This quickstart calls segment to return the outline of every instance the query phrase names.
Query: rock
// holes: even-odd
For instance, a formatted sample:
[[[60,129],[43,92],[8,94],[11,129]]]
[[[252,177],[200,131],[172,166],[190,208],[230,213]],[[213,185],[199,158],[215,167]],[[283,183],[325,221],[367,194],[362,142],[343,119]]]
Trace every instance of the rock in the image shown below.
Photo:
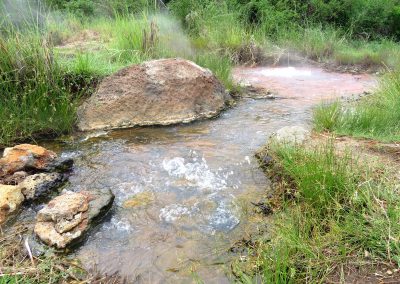
[[[27,240],[33,256],[38,257],[46,253],[46,252],[49,253],[47,246],[37,239],[33,233],[32,232],[32,236],[30,233]]]
[[[109,190],[95,190],[93,191],[86,191],[80,192],[85,195],[86,195],[89,201],[89,205],[88,216],[89,220],[91,220],[102,213],[103,213],[103,211],[108,209],[109,205],[113,202],[114,198],[114,194]]]
[[[127,200],[123,203],[123,207],[126,208],[131,208],[136,207],[147,206],[153,202],[154,202],[155,197],[154,197],[153,193],[149,192],[141,192],[143,193],[139,193],[132,198]]]
[[[78,128],[83,131],[101,129],[107,129],[126,128],[135,126],[154,125],[166,125],[178,123],[185,123],[204,118],[209,118],[214,116],[224,109],[230,97],[226,92],[223,86],[209,70],[200,67],[194,63],[183,59],[160,59],[129,67],[122,70],[104,79],[101,83],[96,93],[78,108]]]
[[[242,97],[244,98],[261,99],[268,99],[273,100],[277,98],[271,91],[263,88],[253,86],[253,85],[250,84],[245,87],[244,88]]]
[[[110,190],[103,191],[84,191],[77,193],[70,192],[57,197],[52,200],[41,210],[37,213],[37,222],[34,231],[41,240],[48,245],[53,246],[59,249],[65,248],[69,244],[77,240],[89,229],[91,221],[101,213],[106,210],[113,201],[114,197]]]
[[[284,143],[293,144],[301,144],[305,142],[310,136],[310,131],[301,126],[287,126],[278,130],[275,135],[274,138],[275,141]]]
[[[47,166],[43,168],[43,171],[49,172],[53,172],[64,173],[69,171],[72,169],[73,165],[74,162],[72,158],[58,158],[47,164]]]
[[[7,185],[1,185],[0,183],[0,224],[6,221],[7,216],[16,211],[24,200],[24,197],[20,190],[17,186]]]
[[[54,246],[60,249],[65,248],[67,244],[78,238],[82,235],[82,230],[77,229],[77,230],[63,234],[58,233],[54,227],[54,223],[50,222],[37,222],[35,226],[34,231],[43,242],[50,246]]]
[[[28,175],[26,172],[22,171],[19,171],[14,173],[10,176],[5,177],[2,181],[3,184],[10,185],[16,185],[23,181]]]
[[[57,157],[55,153],[44,148],[39,146],[27,144],[23,144],[10,148],[6,148],[4,151],[3,156],[0,160],[0,178],[5,176],[14,174],[15,172],[23,170],[32,169],[42,170],[47,168]]]
[[[259,155],[260,162],[261,162],[263,166],[271,166],[269,165],[273,164],[274,161],[272,157],[267,154],[266,155],[260,156]]]
[[[26,199],[32,199],[36,198],[41,197],[49,193],[54,189],[58,188],[64,183],[65,179],[63,175],[59,173],[40,173],[29,176],[18,185]]]
[[[77,215],[88,210],[89,205],[88,201],[87,196],[81,193],[71,193],[64,194],[56,197],[47,204],[43,209],[38,212],[37,217],[37,221],[41,222],[48,221],[53,221],[57,223],[64,220],[71,220]]]

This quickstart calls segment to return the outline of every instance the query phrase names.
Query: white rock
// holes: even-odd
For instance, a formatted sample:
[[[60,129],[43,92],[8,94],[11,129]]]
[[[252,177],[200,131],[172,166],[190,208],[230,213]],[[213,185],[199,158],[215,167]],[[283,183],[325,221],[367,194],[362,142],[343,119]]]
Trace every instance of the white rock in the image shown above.
[[[282,128],[277,131],[274,137],[274,140],[278,142],[292,144],[301,144],[305,142],[310,136],[311,135],[310,131],[306,129],[302,126],[287,126]]]

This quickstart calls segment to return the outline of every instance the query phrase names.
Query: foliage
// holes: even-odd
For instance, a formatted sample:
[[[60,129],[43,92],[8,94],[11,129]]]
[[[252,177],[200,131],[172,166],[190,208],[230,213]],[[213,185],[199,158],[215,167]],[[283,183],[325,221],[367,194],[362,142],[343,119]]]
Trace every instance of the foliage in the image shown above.
[[[340,267],[353,265],[359,266],[390,262],[399,263],[400,252],[398,239],[391,237],[400,233],[400,226],[397,221],[400,216],[400,201],[396,187],[389,180],[385,172],[378,166],[361,166],[356,157],[348,153],[337,153],[332,143],[312,148],[272,143],[267,154],[273,157],[274,164],[268,166],[271,174],[280,176],[274,189],[282,187],[283,191],[275,192],[281,202],[274,215],[270,226],[271,234],[260,239],[254,249],[252,262],[258,267],[257,273],[262,277],[264,283],[315,283],[330,282],[326,279],[339,272],[340,278]]]
[[[321,131],[323,130],[332,131],[338,134],[350,135],[360,137],[372,138],[384,141],[398,141],[400,138],[400,116],[398,110],[400,106],[400,72],[393,72],[387,74],[382,80],[378,91],[373,95],[365,98],[359,103],[355,105],[342,105],[338,102],[319,107],[315,109],[314,122],[317,130]]]
[[[5,145],[16,139],[23,139],[33,136],[36,132],[51,134],[64,132],[70,130],[74,121],[74,101],[63,85],[63,76],[62,71],[54,59],[48,42],[33,32],[29,35],[16,32],[12,37],[0,38],[0,91],[1,95],[0,100],[0,145]]]
[[[294,0],[290,1],[286,0],[248,0],[218,1],[208,0],[204,1],[184,0],[173,0],[169,6],[174,13],[184,22],[191,18],[192,16],[201,14],[201,11],[207,10],[211,6],[218,6],[222,7],[227,6],[230,12],[237,11],[246,24],[260,28],[267,36],[275,36],[295,26],[306,27],[312,25],[325,25],[332,26],[347,31],[355,37],[370,38],[378,38],[383,36],[390,37],[398,37],[400,30],[399,19],[399,12],[400,0],[385,0],[381,1],[367,0],[333,0],[329,1],[319,0]]]
[[[82,0],[44,0],[52,9],[57,9],[65,11],[79,16],[83,18],[90,16],[96,15],[109,16],[134,14],[143,12],[143,11],[156,9],[162,4],[161,0],[96,0],[92,1]]]

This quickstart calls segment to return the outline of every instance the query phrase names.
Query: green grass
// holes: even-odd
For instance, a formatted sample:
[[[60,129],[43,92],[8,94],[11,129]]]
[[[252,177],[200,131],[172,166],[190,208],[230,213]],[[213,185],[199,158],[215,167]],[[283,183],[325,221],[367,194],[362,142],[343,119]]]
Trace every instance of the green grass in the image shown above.
[[[70,131],[75,123],[75,112],[81,90],[79,84],[73,81],[87,78],[89,82],[108,75],[124,67],[134,64],[138,64],[148,60],[169,57],[182,57],[194,61],[204,67],[211,69],[227,88],[233,90],[235,86],[231,78],[232,61],[229,56],[207,49],[194,49],[190,38],[186,36],[176,20],[160,15],[150,15],[143,13],[139,15],[118,16],[114,19],[106,18],[91,19],[85,23],[76,24],[72,15],[68,26],[56,25],[49,16],[48,31],[40,31],[34,28],[30,29],[18,30],[10,25],[1,26],[8,32],[0,39],[0,70],[2,77],[0,83],[0,91],[5,94],[0,100],[0,120],[5,123],[0,124],[0,145],[8,145],[18,140],[33,139],[39,135],[48,134],[58,134]],[[60,44],[73,36],[65,30],[73,25],[79,46],[77,47],[52,47],[53,42]],[[94,40],[85,38],[85,30],[99,34]],[[81,32],[84,38],[78,38]],[[86,40],[92,41],[86,46]],[[73,92],[69,84],[75,87]]]
[[[281,203],[272,218],[269,236],[263,236],[253,251],[252,265],[258,267],[253,273],[260,275],[265,283],[323,283],[335,273],[340,273],[340,267],[371,265],[382,263],[400,264],[400,242],[395,236],[399,236],[400,200],[395,184],[389,181],[388,177],[381,168],[368,168],[357,163],[357,158],[348,153],[337,155],[331,143],[310,150],[302,146],[293,146],[272,143],[268,152],[274,159],[275,164],[269,168],[270,173],[281,176],[282,180],[275,188]]]
[[[130,6],[123,1],[115,2],[116,8],[111,18],[104,15],[93,17],[94,10],[85,17],[78,11],[80,6],[68,7],[69,14],[58,11],[53,13],[44,8],[40,19],[44,21],[37,25],[34,19],[26,19],[26,23],[11,24],[11,18],[4,17],[0,24],[1,37],[0,68],[2,75],[0,82],[0,91],[5,94],[0,99],[0,118],[2,122],[0,129],[0,145],[9,145],[18,140],[33,139],[40,134],[58,134],[72,130],[75,122],[75,110],[80,93],[90,93],[86,87],[82,91],[79,85],[83,78],[90,83],[132,64],[137,64],[147,60],[169,57],[179,57],[192,60],[204,67],[210,68],[229,90],[235,91],[236,87],[231,77],[231,69],[236,64],[266,62],[269,57],[277,57],[285,50],[303,55],[317,61],[366,67],[386,66],[392,69],[400,63],[400,46],[388,38],[371,41],[356,38],[353,31],[341,29],[334,25],[325,25],[312,20],[302,19],[305,10],[302,5],[293,7],[299,11],[292,10],[293,3],[286,7],[281,0],[275,4],[257,1],[238,2],[234,1],[210,1],[176,0],[169,3],[170,13],[158,13],[149,8],[148,2],[140,12],[137,5]],[[320,9],[338,9],[332,4]],[[54,7],[64,7],[63,1],[59,1]],[[107,10],[112,7],[111,2],[107,2]],[[28,14],[33,18],[35,9]],[[86,35],[94,32],[94,38]],[[120,7],[126,7],[122,14]],[[73,82],[75,77],[79,82]]]
[[[23,34],[16,32],[11,36],[0,38],[0,91],[1,95],[0,100],[0,145],[6,145],[17,139],[33,138],[36,133],[54,133],[58,134],[70,130],[74,121],[74,101],[63,85],[62,71],[52,56],[51,48],[45,40],[35,33]]]
[[[392,72],[385,75],[381,80],[379,89],[372,95],[355,104],[346,104],[338,102],[317,107],[314,112],[314,124],[317,131],[330,131],[342,135],[348,135],[358,137],[370,138],[382,141],[400,141],[400,115],[398,111],[400,107],[400,72]]]
[[[293,52],[297,52],[304,56],[316,61],[333,63],[342,66],[358,66],[364,68],[385,68],[396,69],[400,62],[400,48],[399,44],[387,39],[370,41],[366,40],[358,40],[352,39],[350,35],[339,29],[327,26],[324,27],[316,25],[306,27],[295,27],[285,31],[277,36],[276,43],[283,48],[287,48]]]
[[[161,14],[151,15],[145,13],[138,15],[132,15],[113,19],[105,18],[100,18],[84,24],[81,30],[89,30],[99,33],[99,39],[98,46],[93,49],[91,47],[79,51],[60,48],[56,48],[60,64],[66,68],[70,72],[79,74],[83,72],[103,76],[108,75],[124,67],[134,64],[138,64],[147,60],[171,57],[179,57],[191,60],[203,67],[209,68],[224,83],[227,88],[231,90],[235,88],[231,76],[231,70],[233,63],[229,55],[217,50],[212,50],[208,47],[196,48],[194,42],[197,41],[186,35],[179,25],[177,21],[170,17],[167,17]]]
[[[336,50],[340,49],[345,44],[346,38],[339,30],[329,27],[314,26],[316,27],[298,28],[294,28],[285,32],[285,33],[278,35],[277,43],[281,46],[297,51],[303,55],[314,60],[320,61],[324,61],[332,57]]]
[[[339,49],[334,53],[333,58],[338,65],[359,65],[363,67],[369,67],[380,66],[394,70],[400,65],[400,49],[399,44],[389,40],[364,41],[356,41],[347,41],[346,45]]]

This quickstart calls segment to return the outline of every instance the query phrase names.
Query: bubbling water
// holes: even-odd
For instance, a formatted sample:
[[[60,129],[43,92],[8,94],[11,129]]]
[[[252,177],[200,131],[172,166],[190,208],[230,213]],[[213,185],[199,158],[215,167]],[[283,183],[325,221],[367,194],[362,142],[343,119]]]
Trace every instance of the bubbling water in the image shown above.
[[[268,190],[269,183],[254,157],[255,151],[265,143],[269,136],[282,127],[300,123],[306,126],[310,120],[312,106],[323,99],[363,92],[373,87],[375,81],[367,76],[358,77],[347,74],[328,73],[318,68],[309,67],[303,68],[241,68],[233,72],[237,81],[247,81],[255,86],[271,90],[286,99],[278,100],[255,100],[248,98],[239,101],[235,107],[225,112],[217,119],[176,126],[139,128],[91,134],[57,146],[61,155],[75,158],[75,167],[67,189],[75,191],[109,187],[115,195],[115,201],[110,213],[90,232],[86,241],[74,254],[89,268],[94,265],[103,273],[117,273],[143,283],[190,282],[193,269],[204,282],[225,283],[228,279],[223,270],[212,263],[221,263],[221,255],[225,256],[231,244],[243,238],[243,233],[253,227],[245,212],[252,212],[251,201],[258,201]]]

